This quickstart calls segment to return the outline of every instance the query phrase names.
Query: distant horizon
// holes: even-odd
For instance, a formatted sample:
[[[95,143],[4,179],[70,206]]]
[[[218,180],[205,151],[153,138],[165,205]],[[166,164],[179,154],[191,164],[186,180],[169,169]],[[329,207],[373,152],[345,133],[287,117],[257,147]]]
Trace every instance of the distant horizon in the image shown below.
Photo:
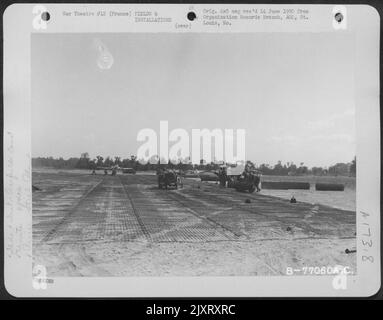
[[[319,166],[313,166],[307,165],[304,161],[296,162],[292,161],[288,161],[284,162],[284,161],[278,160],[273,163],[267,162],[258,162],[250,159],[246,159],[246,161],[250,161],[256,165],[256,166],[265,165],[273,166],[277,165],[279,161],[281,161],[282,166],[283,165],[287,165],[287,163],[296,165],[298,168],[302,162],[306,167],[310,168],[319,167],[324,168],[328,168],[335,165],[340,163],[347,164],[351,164],[354,159],[354,156],[353,158],[346,162],[340,161],[327,165]],[[126,156],[112,155],[104,156],[100,154],[95,155],[97,156],[91,156],[89,154],[89,159],[92,160],[97,160],[96,157],[101,156],[104,160],[109,157],[109,159],[113,160],[114,162],[115,157],[119,157],[121,161],[124,160],[130,160],[132,156],[136,156],[134,155]],[[76,156],[63,157],[57,156],[33,156],[32,159],[43,158],[52,158],[56,160],[61,159],[65,160],[66,161],[70,159],[80,159],[81,155]],[[214,163],[218,165],[219,162]],[[85,153],[87,152],[82,152]],[[198,165],[200,164],[195,164]]]

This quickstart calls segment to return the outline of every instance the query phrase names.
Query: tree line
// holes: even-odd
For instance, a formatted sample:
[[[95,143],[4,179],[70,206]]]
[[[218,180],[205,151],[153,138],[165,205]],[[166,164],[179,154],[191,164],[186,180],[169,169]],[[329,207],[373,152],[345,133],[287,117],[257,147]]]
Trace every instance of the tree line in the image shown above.
[[[32,167],[47,167],[59,169],[86,169],[91,170],[106,167],[111,167],[117,165],[124,168],[132,168],[137,171],[150,171],[158,169],[159,164],[148,163],[144,164],[138,161],[136,156],[133,155],[129,158],[122,159],[121,157],[106,157],[98,156],[92,160],[87,153],[82,153],[79,158],[73,157],[68,159],[48,157],[38,157],[32,159]],[[265,175],[313,175],[318,176],[325,175],[356,176],[356,156],[350,163],[337,163],[328,167],[308,167],[302,162],[298,165],[291,162],[283,163],[279,160],[275,165],[265,164],[256,165],[252,162],[247,160],[247,165],[259,171]],[[184,163],[174,164],[170,162],[166,165],[160,165],[172,169],[185,171],[190,170],[218,170],[221,165],[214,163],[206,163],[202,159],[197,166],[190,163]]]
[[[273,167],[267,164],[262,164],[256,169],[261,170],[262,174],[271,175],[309,175],[320,176],[325,175],[338,176],[336,175],[345,176],[356,176],[356,156],[352,161],[348,163],[337,163],[331,166],[327,167],[314,167],[308,168],[303,162],[297,165],[292,162],[288,162],[284,164],[279,160]]]

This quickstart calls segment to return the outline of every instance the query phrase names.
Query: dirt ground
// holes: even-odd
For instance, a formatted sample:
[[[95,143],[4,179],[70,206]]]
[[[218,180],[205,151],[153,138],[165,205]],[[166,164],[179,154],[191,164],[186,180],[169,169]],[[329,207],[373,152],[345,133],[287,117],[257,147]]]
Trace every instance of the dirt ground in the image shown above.
[[[46,265],[49,276],[208,276],[285,275],[288,268],[348,266],[356,273],[355,253],[346,254],[345,249],[355,249],[356,243],[355,227],[356,221],[355,211],[335,208],[319,203],[304,203],[290,204],[288,200],[259,193],[250,194],[237,192],[232,189],[224,189],[214,184],[185,179],[183,188],[176,190],[159,190],[155,175],[132,175],[104,176],[100,174],[93,176],[88,173],[75,171],[41,171],[33,173],[33,184],[43,190],[33,193],[33,263]]]

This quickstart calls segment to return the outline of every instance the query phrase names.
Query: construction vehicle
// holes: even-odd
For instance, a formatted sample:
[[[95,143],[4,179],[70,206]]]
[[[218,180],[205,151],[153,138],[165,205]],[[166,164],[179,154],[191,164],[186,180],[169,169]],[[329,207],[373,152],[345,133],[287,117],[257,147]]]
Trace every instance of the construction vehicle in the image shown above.
[[[260,192],[261,177],[261,173],[254,169],[249,169],[242,165],[232,166],[228,166],[224,165],[219,168],[218,175],[221,187],[235,188],[238,191],[247,191],[251,193],[255,191]]]
[[[111,175],[113,176],[117,175],[118,170],[124,174],[136,174],[136,172],[133,168],[121,167],[117,165],[112,165],[114,166],[106,167],[102,167],[100,166],[93,170],[95,173],[95,170],[104,170],[104,174],[107,175],[109,170],[110,172],[111,170]],[[93,172],[92,173],[93,175]]]
[[[176,173],[176,171],[168,169],[162,169],[157,172],[158,178],[158,185],[159,189],[168,189],[169,187],[173,187],[178,190],[178,187],[183,187],[182,181],[180,176]]]
[[[136,171],[132,168],[121,168],[123,174],[136,174]]]
[[[244,173],[237,177],[233,183],[233,187],[238,191],[249,191],[247,192],[252,193],[255,191],[259,192],[260,190],[260,175],[256,172],[244,172]]]
[[[204,172],[200,172],[198,175],[202,182],[203,181],[211,181],[216,182],[214,181],[219,181],[218,173],[215,171],[202,171]]]

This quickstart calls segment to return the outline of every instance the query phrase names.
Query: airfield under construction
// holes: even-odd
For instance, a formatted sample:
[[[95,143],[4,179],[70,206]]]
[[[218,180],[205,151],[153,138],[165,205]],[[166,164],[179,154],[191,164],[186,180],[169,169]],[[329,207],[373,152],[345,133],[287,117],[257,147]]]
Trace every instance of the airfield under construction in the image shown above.
[[[210,275],[284,274],[285,268],[303,265],[332,265],[341,264],[349,266],[355,271],[356,267],[353,255],[345,252],[355,247],[356,218],[355,211],[338,209],[324,205],[301,202],[292,203],[288,200],[256,193],[237,192],[233,189],[224,188],[214,183],[205,183],[195,179],[184,179],[182,188],[165,190],[158,187],[156,175],[143,173],[108,175],[61,171],[34,173],[33,182],[40,189],[33,194],[33,246],[35,262],[46,265],[50,274],[81,275],[85,276],[102,274],[111,275],[155,275],[171,273],[183,275],[203,274]],[[151,256],[160,254],[162,258],[154,263]],[[277,265],[272,261],[278,256],[280,260]],[[121,268],[117,273],[116,260]],[[194,267],[197,260],[202,264]],[[242,254],[241,261],[236,257]],[[188,260],[193,267],[187,265]],[[259,264],[260,256],[263,262]],[[225,261],[220,260],[225,256]]]

